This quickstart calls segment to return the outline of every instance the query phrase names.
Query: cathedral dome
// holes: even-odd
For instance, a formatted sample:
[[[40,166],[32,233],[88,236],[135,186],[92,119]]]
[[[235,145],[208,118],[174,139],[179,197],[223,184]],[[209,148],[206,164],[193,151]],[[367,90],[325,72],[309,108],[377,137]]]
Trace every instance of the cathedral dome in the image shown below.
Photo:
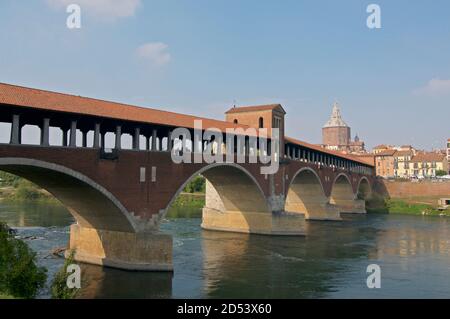
[[[324,126],[324,128],[331,127],[348,127],[347,125],[342,118],[338,104],[335,102],[333,106],[332,114],[331,117]]]

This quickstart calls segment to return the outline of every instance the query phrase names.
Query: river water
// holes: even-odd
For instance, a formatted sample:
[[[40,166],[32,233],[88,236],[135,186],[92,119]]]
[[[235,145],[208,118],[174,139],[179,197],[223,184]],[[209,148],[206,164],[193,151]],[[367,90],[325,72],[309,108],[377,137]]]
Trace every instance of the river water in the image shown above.
[[[275,237],[203,231],[200,227],[201,219],[197,217],[183,218],[169,218],[162,226],[162,231],[174,236],[174,273],[148,273],[128,272],[88,265],[82,266],[83,280],[80,297],[87,298],[450,298],[450,219],[443,217],[392,215],[368,215],[364,216],[345,216],[344,222],[305,222],[306,237]],[[37,253],[40,264],[48,268],[49,282],[63,264],[63,259],[55,257],[50,253],[54,248],[67,245],[69,235],[69,225],[75,221],[65,208],[56,204],[30,203],[1,204],[0,209],[0,219],[17,229],[19,234]],[[381,289],[367,289],[367,266],[371,264],[378,264],[381,268]],[[49,288],[42,291],[38,298],[49,298]],[[188,216],[196,216],[190,211]]]

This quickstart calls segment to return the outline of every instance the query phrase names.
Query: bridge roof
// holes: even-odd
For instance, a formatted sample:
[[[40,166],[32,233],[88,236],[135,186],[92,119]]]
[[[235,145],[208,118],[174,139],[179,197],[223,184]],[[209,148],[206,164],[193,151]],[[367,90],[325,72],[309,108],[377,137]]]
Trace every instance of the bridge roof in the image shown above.
[[[332,155],[342,158],[354,161],[370,166],[374,166],[375,165],[370,162],[372,161],[365,159],[367,158],[361,158],[358,156],[347,154],[342,153],[338,151],[328,150],[318,145],[314,144],[312,144],[302,141],[289,137],[285,136],[285,141],[289,143],[302,146],[311,149],[315,150]]]
[[[177,127],[194,128],[194,120],[202,120],[203,129],[216,128],[224,132],[229,128],[241,128],[246,129],[251,127],[246,125],[211,119],[189,115],[149,108],[79,96],[13,85],[4,83],[0,83],[0,104],[51,111],[86,115],[121,120]],[[338,152],[327,150],[319,146],[298,140],[286,136],[284,141],[326,153],[367,165],[371,165],[366,162],[356,157]],[[266,107],[276,108],[278,105],[274,104]]]
[[[0,83],[0,103],[37,109],[93,116],[113,119],[156,124],[168,126],[179,127],[194,128],[194,120],[203,120],[203,128],[216,128],[225,131],[226,128],[248,128],[248,126],[222,121],[150,108],[136,106],[120,103],[85,97],[54,92]]]

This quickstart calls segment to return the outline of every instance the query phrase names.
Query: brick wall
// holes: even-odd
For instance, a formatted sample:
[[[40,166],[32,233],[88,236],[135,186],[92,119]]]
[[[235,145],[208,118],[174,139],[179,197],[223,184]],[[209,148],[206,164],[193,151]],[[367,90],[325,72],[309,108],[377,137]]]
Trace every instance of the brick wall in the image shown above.
[[[377,184],[377,191],[392,198],[419,197],[435,196],[450,197],[450,181],[440,182],[423,181],[419,182],[406,182],[393,181],[379,180]]]

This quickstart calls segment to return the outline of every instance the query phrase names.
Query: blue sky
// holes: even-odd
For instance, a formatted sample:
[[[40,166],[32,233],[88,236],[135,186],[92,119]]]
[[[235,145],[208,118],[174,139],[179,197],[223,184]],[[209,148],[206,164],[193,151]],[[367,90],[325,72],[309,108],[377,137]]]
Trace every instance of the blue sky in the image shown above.
[[[1,0],[0,6],[0,82],[9,83],[58,91],[222,119],[226,110],[236,101],[237,105],[281,103],[287,111],[288,135],[315,143],[321,143],[321,126],[328,120],[334,99],[340,103],[344,119],[369,147],[382,143],[399,144],[412,144],[420,148],[443,148],[450,135],[450,3],[446,0],[420,1],[368,1],[348,0],[342,1],[258,0],[172,0],[156,1],[134,0],[31,0],[25,1]],[[66,27],[66,6],[71,3],[79,3],[82,10],[82,29],[71,30]],[[382,29],[372,30],[366,27],[366,8],[371,2],[381,6]]]

